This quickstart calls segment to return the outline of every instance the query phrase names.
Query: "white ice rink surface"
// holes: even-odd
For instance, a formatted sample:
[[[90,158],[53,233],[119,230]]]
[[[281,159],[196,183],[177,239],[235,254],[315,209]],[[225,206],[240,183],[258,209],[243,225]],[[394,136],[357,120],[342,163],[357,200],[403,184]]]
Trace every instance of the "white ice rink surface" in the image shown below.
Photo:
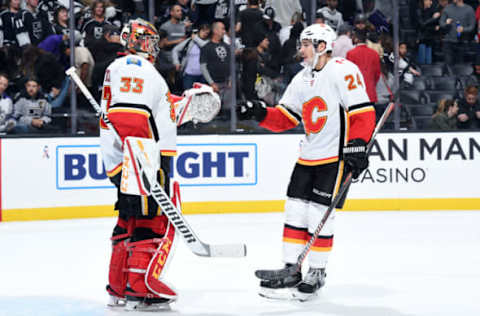
[[[252,275],[256,268],[280,268],[281,240],[283,213],[186,216],[202,240],[209,243],[246,242],[248,249],[248,257],[240,259],[217,259],[196,257],[179,241],[167,278],[177,289],[180,296],[170,312],[162,312],[163,315],[221,316],[240,315],[286,315],[399,316],[419,315],[446,316],[480,316],[480,211],[433,212],[341,212],[337,214],[334,247],[327,270],[327,283],[316,300],[305,303],[270,301],[257,296],[258,280]],[[101,219],[0,223],[0,315],[70,315],[152,315],[152,313],[125,312],[106,308],[107,296],[104,290],[110,253],[109,237],[115,221],[112,217]]]

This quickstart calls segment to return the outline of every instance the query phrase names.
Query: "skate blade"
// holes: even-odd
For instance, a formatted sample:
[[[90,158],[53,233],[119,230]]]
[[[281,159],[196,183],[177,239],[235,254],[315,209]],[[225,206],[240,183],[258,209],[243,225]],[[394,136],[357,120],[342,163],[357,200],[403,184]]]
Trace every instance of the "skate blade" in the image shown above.
[[[260,296],[268,299],[277,300],[281,300],[285,301],[294,300],[294,297],[291,288],[275,289],[260,287],[259,294]]]
[[[295,300],[301,302],[305,302],[310,301],[318,297],[318,291],[313,293],[303,293],[299,291],[297,290],[299,289],[293,289],[292,292],[293,300]]]
[[[146,311],[150,312],[165,311],[170,311],[171,309],[169,303],[149,304],[148,304],[141,302],[128,302],[128,300],[124,307],[125,312],[126,311]]]
[[[109,303],[108,301],[107,306],[112,308],[125,307],[126,303],[125,299],[120,298],[112,296],[109,297]]]

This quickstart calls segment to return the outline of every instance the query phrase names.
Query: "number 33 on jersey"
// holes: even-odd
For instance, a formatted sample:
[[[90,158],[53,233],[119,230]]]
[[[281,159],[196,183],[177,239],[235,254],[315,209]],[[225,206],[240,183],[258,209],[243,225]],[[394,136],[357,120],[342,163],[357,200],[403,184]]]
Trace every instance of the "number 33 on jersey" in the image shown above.
[[[123,139],[124,135],[149,138],[154,139],[159,145],[162,155],[174,155],[176,151],[176,126],[174,105],[170,96],[167,84],[152,64],[148,60],[136,55],[128,55],[117,59],[107,68],[104,79],[101,105],[115,128]],[[121,164],[122,148],[115,148],[113,138],[110,143],[104,142],[102,146],[107,172],[111,177]],[[106,125],[101,122],[101,134],[109,134]],[[158,135],[162,135],[161,140]]]

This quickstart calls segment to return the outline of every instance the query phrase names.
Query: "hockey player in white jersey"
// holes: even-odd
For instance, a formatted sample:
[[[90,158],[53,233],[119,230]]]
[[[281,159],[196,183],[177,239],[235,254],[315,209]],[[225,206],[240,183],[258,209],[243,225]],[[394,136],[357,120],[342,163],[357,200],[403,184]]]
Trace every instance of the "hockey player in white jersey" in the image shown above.
[[[269,108],[263,101],[251,100],[238,105],[237,112],[240,119],[256,119],[262,127],[278,132],[293,128],[302,122],[306,136],[302,145],[300,154],[288,184],[283,237],[283,261],[288,266],[297,262],[297,258],[317,227],[340,186],[343,177],[348,171],[352,172],[353,178],[357,178],[362,171],[368,167],[368,158],[366,154],[366,146],[372,135],[375,125],[375,110],[366,93],[364,80],[357,66],[345,59],[331,57],[332,44],[337,34],[326,24],[315,24],[306,28],[300,35],[301,45],[300,52],[303,56],[305,68],[292,79],[278,105]],[[325,270],[328,258],[333,245],[335,212],[333,212],[312,247],[308,257],[309,270],[303,278],[301,272],[292,277],[279,280],[262,280],[260,286],[262,296],[277,298],[285,297],[278,292],[288,287],[289,293],[300,299],[307,299],[325,284]],[[342,200],[336,207],[340,208],[344,205]]]
[[[125,305],[128,310],[145,310],[163,308],[178,297],[176,291],[164,281],[163,276],[171,258],[170,251],[173,247],[175,232],[173,227],[151,196],[127,195],[120,191],[123,157],[123,144],[118,143],[113,132],[101,120],[101,147],[103,159],[107,174],[117,188],[118,196],[115,208],[119,213],[118,220],[112,235],[112,253],[109,271],[109,283],[106,287],[111,299],[109,306]],[[106,70],[104,80],[101,106],[124,143],[126,136],[131,136],[154,139],[161,153],[161,167],[157,175],[157,180],[169,193],[169,169],[171,156],[176,155],[176,129],[175,108],[167,84],[152,64],[158,52],[158,35],[154,26],[140,18],[129,22],[122,31],[121,35],[127,54],[113,61]]]

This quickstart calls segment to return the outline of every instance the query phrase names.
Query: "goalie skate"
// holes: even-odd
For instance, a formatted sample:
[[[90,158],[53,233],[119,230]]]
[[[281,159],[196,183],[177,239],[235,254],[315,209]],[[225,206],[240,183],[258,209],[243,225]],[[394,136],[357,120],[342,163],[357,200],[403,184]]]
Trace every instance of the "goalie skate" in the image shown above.
[[[163,311],[171,311],[170,303],[174,301],[173,300],[161,298],[151,298],[153,299],[137,300],[127,300],[125,306],[125,311],[146,311],[150,312]]]
[[[114,308],[117,307],[124,307],[126,304],[126,300],[122,298],[112,295],[109,296],[109,301],[107,304],[107,306]]]

